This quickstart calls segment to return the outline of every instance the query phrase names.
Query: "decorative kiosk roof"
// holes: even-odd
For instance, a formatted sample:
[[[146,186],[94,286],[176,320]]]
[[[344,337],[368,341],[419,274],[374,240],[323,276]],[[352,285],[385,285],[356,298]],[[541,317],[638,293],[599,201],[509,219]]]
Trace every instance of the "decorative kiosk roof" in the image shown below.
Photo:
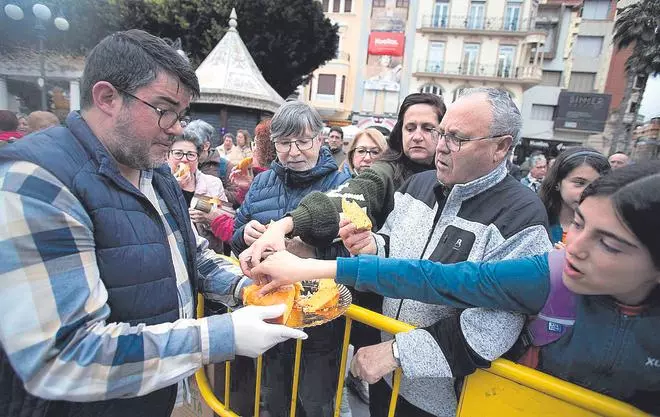
[[[194,101],[197,103],[213,103],[275,112],[284,100],[265,80],[242,40],[237,30],[237,16],[234,8],[230,16],[228,31],[197,69],[196,74],[199,80],[201,93],[199,98]]]

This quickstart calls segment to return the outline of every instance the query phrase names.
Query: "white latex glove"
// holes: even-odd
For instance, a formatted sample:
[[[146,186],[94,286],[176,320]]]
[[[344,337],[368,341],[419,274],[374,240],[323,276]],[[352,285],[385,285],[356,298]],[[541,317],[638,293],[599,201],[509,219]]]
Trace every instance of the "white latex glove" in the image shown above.
[[[231,313],[234,333],[235,345],[235,354],[255,358],[263,353],[275,345],[291,338],[302,339],[307,339],[307,334],[299,330],[281,325],[267,323],[262,320],[267,319],[276,318],[282,315],[286,308],[284,304],[269,306],[247,306]]]

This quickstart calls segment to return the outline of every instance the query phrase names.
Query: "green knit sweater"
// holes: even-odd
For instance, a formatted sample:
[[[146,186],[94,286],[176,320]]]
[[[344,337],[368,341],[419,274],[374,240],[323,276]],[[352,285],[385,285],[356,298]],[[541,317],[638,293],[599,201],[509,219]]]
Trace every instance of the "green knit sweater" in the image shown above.
[[[298,207],[288,214],[293,219],[294,227],[292,235],[301,237],[308,244],[318,247],[327,247],[337,237],[339,229],[339,214],[342,210],[341,205],[342,197],[355,201],[362,207],[366,207],[366,212],[371,219],[375,230],[380,229],[394,206],[394,192],[413,174],[432,169],[432,166],[415,164],[405,171],[409,174],[397,179],[395,174],[397,163],[393,162],[378,161],[369,169],[345,183],[337,189],[326,193],[314,192],[303,198]]]

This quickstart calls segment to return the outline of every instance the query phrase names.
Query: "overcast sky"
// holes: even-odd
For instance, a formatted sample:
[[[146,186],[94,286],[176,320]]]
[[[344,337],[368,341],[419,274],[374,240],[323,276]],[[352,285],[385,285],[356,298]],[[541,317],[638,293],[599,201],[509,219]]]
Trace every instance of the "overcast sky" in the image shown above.
[[[655,77],[649,78],[641,104],[640,113],[645,116],[645,120],[647,121],[654,117],[660,117],[660,76],[656,75]]]

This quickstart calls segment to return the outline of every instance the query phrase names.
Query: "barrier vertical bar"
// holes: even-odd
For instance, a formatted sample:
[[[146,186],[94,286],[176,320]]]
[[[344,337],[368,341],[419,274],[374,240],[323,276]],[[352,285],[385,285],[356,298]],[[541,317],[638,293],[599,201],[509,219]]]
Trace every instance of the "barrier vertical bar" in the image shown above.
[[[230,400],[230,369],[231,371],[230,361],[226,361],[225,364],[225,389],[224,402],[225,408],[229,410],[230,408],[229,402]]]
[[[402,373],[402,369],[399,367],[394,371],[392,389],[392,395],[390,400],[390,404],[388,413],[388,417],[394,417],[395,412],[397,404],[398,396],[399,392]]]
[[[352,320],[347,317],[345,326],[343,343],[342,348],[342,352],[340,362],[340,366],[338,384],[336,395],[335,404],[334,417],[339,417],[340,413],[346,369],[347,356],[350,338],[350,333],[352,324]]]
[[[260,403],[260,392],[262,375],[263,355],[259,355],[257,358],[256,377],[255,399],[254,410],[254,417],[259,417]]]
[[[296,416],[297,396],[299,379],[300,371],[300,366],[302,346],[302,340],[297,338],[296,342],[294,368],[293,381],[292,386],[291,399],[290,416]]]

